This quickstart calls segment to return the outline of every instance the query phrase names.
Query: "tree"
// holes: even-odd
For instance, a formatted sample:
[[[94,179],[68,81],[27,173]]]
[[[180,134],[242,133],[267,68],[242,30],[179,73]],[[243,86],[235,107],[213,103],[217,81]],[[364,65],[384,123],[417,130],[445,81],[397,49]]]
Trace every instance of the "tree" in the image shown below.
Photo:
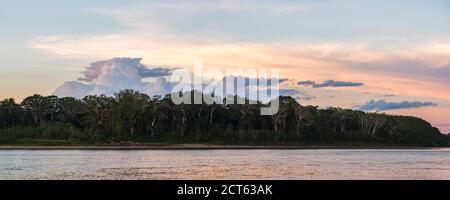
[[[116,115],[116,102],[113,97],[108,97],[104,95],[96,96],[98,95],[90,95],[83,98],[83,103],[85,104],[85,108],[87,113],[87,120],[90,125],[90,133],[94,134],[94,139],[98,141],[104,141],[108,136],[107,134],[112,134]],[[119,131],[119,133],[119,139],[121,136]]]
[[[289,96],[281,96],[276,99],[271,101],[271,103],[279,103],[279,109],[277,113],[273,115],[272,115],[274,131],[278,132],[280,124],[284,128],[286,128],[286,120],[289,114],[294,110],[295,110],[295,107],[299,106],[298,102],[293,98]]]
[[[28,97],[23,100],[21,104],[24,108],[26,112],[29,112],[32,116],[33,121],[33,125],[36,126],[39,124],[42,119],[45,112],[46,112],[45,109],[44,97],[40,95],[36,94],[35,95]]]
[[[91,95],[85,97],[81,100],[69,97],[59,98],[55,96],[47,96],[35,95],[25,98],[20,105],[12,99],[7,99],[0,101],[0,142],[11,141],[11,138],[54,139],[94,143],[121,142],[149,142],[151,138],[156,141],[233,144],[331,144],[336,145],[358,143],[362,142],[387,145],[395,144],[425,146],[450,146],[450,138],[440,133],[440,131],[424,120],[416,117],[387,115],[382,113],[371,113],[331,107],[324,109],[320,109],[316,106],[301,106],[294,98],[281,96],[268,103],[279,103],[279,111],[274,116],[260,115],[260,109],[269,105],[261,102],[250,105],[248,99],[243,99],[246,104],[227,104],[226,99],[216,99],[221,103],[207,104],[203,102],[199,104],[186,104],[176,105],[172,102],[170,94],[163,96],[156,96],[151,99],[146,95],[133,90],[125,90],[117,93],[114,97]],[[200,96],[206,97],[209,102],[218,96],[199,94],[195,91],[188,91],[183,94],[191,97]],[[239,96],[227,96],[236,102]]]
[[[146,129],[149,130],[150,130],[150,135],[151,137],[155,137],[156,135],[156,126],[159,120],[158,121],[159,113],[159,108],[160,100],[158,96],[155,96],[147,102],[147,106],[145,106],[145,118],[148,123]]]
[[[78,127],[82,127],[82,118],[84,117],[85,113],[85,106],[81,100],[73,98],[74,97],[64,97],[57,100],[59,101],[58,106],[59,104],[58,120],[65,123],[70,123]]]
[[[4,128],[11,127],[11,126],[19,124],[21,121],[22,109],[20,105],[16,103],[14,99],[12,98],[8,98],[10,99],[5,99],[1,101],[0,102],[0,123],[1,121],[0,127]]]
[[[124,90],[115,94],[116,102],[117,100],[118,111],[121,117],[127,124],[129,128],[129,132],[130,136],[135,137],[135,132],[138,119],[142,116],[145,111],[147,104],[149,100],[149,96],[145,94],[139,93],[138,91],[130,90]]]
[[[377,135],[377,131],[387,124],[388,121],[386,116],[384,114],[374,113],[365,113],[360,116],[360,123],[363,134],[363,137],[366,139],[370,137],[374,138]]]
[[[340,133],[345,133],[348,125],[350,124],[350,120],[353,115],[353,111],[346,109],[336,108],[335,112],[334,113],[334,117],[337,118],[338,122],[339,128]]]
[[[52,96],[48,96],[42,97],[42,102],[41,106],[43,111],[43,119],[50,122],[54,122],[57,116],[61,111],[59,98],[57,96],[51,95]]]
[[[307,115],[307,110],[302,106],[297,106],[293,109],[295,109],[295,113],[296,127],[296,134],[297,136],[301,136],[301,129],[303,124],[306,119]]]

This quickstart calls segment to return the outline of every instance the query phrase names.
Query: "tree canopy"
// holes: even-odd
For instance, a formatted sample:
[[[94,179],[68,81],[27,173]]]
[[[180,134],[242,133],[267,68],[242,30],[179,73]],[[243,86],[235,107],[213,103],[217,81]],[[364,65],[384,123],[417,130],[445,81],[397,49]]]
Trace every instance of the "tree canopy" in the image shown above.
[[[159,96],[151,97],[133,90],[123,90],[111,97],[100,95],[92,95],[79,99],[69,97],[59,98],[55,96],[47,96],[35,95],[25,98],[20,104],[11,99],[0,100],[0,144],[13,144],[22,139],[39,139],[62,140],[75,144],[106,144],[126,142],[139,143],[153,143],[157,142],[176,143],[197,143],[261,145],[391,145],[414,146],[450,146],[450,137],[441,133],[429,123],[418,117],[389,115],[382,113],[367,113],[359,111],[331,107],[322,110],[315,106],[303,106],[290,96],[280,96],[277,100],[280,104],[279,112],[272,116],[260,115],[260,108],[268,105],[264,103],[248,104],[248,100],[244,99],[245,104],[227,104],[224,99],[223,103],[205,104],[186,104],[176,105],[171,101],[170,94],[163,97]],[[237,101],[239,96],[229,97]],[[206,97],[217,98],[212,95],[205,95]]]

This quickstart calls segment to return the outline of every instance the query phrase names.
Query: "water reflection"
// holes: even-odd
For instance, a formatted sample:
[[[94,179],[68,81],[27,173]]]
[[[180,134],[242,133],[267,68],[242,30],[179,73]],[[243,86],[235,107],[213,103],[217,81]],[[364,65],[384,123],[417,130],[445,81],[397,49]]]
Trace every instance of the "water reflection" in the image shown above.
[[[82,150],[0,150],[0,179],[450,179],[450,149],[432,149],[427,150],[120,150],[110,151],[98,150],[94,151]]]

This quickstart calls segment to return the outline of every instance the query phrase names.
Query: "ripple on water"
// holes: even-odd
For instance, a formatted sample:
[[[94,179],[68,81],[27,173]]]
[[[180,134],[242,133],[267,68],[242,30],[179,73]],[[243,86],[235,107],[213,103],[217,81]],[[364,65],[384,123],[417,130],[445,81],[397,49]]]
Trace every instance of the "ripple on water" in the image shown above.
[[[450,179],[450,149],[445,149],[433,150],[237,150],[229,150],[173,151],[169,150],[163,151],[142,150],[130,151],[87,151],[65,150],[41,151],[12,151],[0,150],[0,179]]]

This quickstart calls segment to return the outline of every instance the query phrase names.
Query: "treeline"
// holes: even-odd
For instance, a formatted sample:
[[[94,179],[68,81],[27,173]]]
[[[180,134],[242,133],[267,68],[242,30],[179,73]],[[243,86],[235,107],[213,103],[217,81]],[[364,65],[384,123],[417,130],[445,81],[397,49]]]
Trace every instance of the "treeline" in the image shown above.
[[[25,140],[35,141],[44,140],[58,140],[73,144],[106,144],[169,143],[188,143],[282,145],[391,145],[414,146],[449,146],[450,137],[441,133],[427,122],[419,118],[407,116],[396,116],[379,113],[366,113],[354,110],[335,108],[320,109],[315,106],[302,106],[294,98],[283,96],[278,97],[280,105],[279,112],[274,116],[260,115],[260,108],[269,106],[259,102],[255,104],[189,104],[174,105],[169,95],[151,97],[133,90],[125,90],[118,93],[113,97],[103,96],[87,96],[82,99],[63,97],[34,95],[26,98],[19,104],[13,99],[6,99],[0,102],[0,144],[13,144]],[[234,100],[240,97],[234,96]]]

